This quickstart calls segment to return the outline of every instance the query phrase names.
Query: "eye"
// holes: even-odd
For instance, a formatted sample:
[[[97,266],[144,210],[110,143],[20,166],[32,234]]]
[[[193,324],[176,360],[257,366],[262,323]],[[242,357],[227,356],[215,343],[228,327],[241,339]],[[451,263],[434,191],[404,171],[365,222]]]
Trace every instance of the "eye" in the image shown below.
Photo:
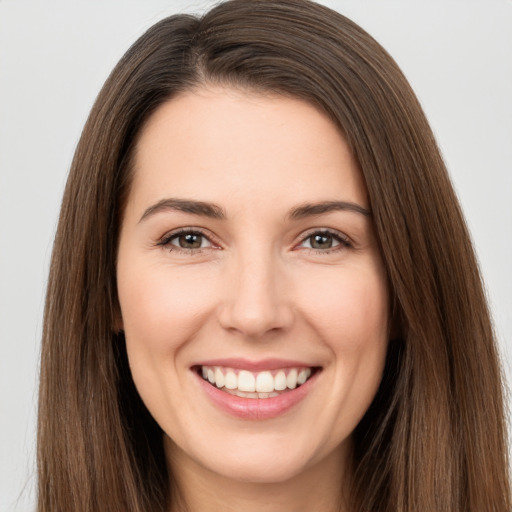
[[[205,246],[206,238],[202,234],[198,233],[185,233],[173,237],[169,242],[173,245],[179,246],[180,248],[189,249],[197,249]]]
[[[317,231],[310,234],[305,238],[303,240],[299,246],[308,249],[312,249],[321,252],[330,252],[330,250],[334,250],[341,249],[345,247],[350,247],[350,242],[340,234],[323,230],[321,231]]]
[[[158,245],[163,246],[171,250],[195,251],[205,248],[213,247],[212,243],[208,237],[200,231],[190,230],[182,230],[178,232],[171,233],[162,238]]]

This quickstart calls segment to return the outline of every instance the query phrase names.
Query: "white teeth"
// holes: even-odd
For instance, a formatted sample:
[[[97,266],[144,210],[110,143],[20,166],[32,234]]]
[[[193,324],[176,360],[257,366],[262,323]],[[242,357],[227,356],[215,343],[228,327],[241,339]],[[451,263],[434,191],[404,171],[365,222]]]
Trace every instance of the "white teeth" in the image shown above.
[[[286,380],[287,382],[287,387],[290,389],[295,389],[297,386],[297,378],[298,374],[296,369],[292,369],[288,375]]]
[[[244,398],[258,399],[259,398],[270,398],[279,396],[279,393],[275,392],[268,393],[250,392],[244,392],[236,390],[228,390],[227,392],[232,395]]]
[[[256,391],[254,375],[250,371],[241,370],[238,375],[238,390],[242,391],[251,392]]]
[[[220,388],[224,387],[225,383],[225,379],[224,375],[220,369],[221,368],[216,368],[215,371],[215,383],[218,388]]]
[[[228,371],[225,376],[224,384],[226,388],[231,390],[239,388],[238,387],[238,382],[237,375],[232,371]]]
[[[265,371],[258,374],[256,380],[256,391],[266,393],[274,391],[274,379],[269,371]]]
[[[298,386],[299,385],[301,385],[305,383],[307,379],[310,375],[311,374],[311,370],[309,369],[302,369],[299,373],[297,379]]]
[[[292,390],[299,386],[304,384],[312,374],[311,368],[295,368],[279,370],[274,372],[268,371],[264,371],[255,373],[245,370],[235,370],[231,368],[215,367],[202,366],[201,369],[201,375],[213,385],[220,389],[224,389],[232,394],[249,398],[267,398],[280,395],[278,393],[288,389]]]
[[[284,371],[279,371],[276,375],[274,381],[274,389],[277,391],[281,391],[286,389],[287,387],[287,382],[286,375]]]

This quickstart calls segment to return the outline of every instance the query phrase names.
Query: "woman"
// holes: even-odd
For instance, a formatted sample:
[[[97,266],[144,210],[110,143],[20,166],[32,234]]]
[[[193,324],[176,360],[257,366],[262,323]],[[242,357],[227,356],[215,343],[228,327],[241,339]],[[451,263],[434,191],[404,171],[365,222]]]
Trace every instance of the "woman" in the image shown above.
[[[370,36],[344,17],[316,4],[299,0],[261,1],[236,0],[217,6],[201,18],[174,16],[154,25],[123,57],[100,93],[77,148],[65,194],[51,268],[44,329],[39,420],[39,510],[259,510],[498,511],[510,509],[501,382],[493,334],[472,247],[441,157],[419,104],[396,64]]]

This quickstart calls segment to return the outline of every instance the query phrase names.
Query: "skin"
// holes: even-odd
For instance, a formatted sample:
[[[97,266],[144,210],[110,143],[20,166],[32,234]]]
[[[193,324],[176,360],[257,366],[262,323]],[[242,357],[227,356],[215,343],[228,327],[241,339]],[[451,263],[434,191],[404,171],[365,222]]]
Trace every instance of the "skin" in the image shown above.
[[[144,127],[137,145],[134,179],[122,222],[117,269],[121,312],[132,376],[143,401],[164,432],[167,461],[183,500],[191,511],[326,511],[343,509],[343,494],[350,477],[351,434],[369,406],[381,380],[387,346],[389,301],[386,278],[370,216],[350,209],[337,209],[290,219],[289,212],[307,204],[329,201],[345,201],[370,210],[362,174],[335,124],[313,106],[299,99],[237,91],[229,88],[205,87],[177,96],[159,108]],[[272,419],[254,420],[235,417],[219,409],[203,391],[191,367],[199,361],[230,357],[256,361],[268,358],[294,359],[322,369],[303,400],[289,410]],[[166,197],[214,203],[226,214],[223,219],[166,208],[152,208]],[[185,240],[175,232],[186,227],[203,234],[195,236],[201,248],[179,247]],[[325,243],[315,248],[312,233],[323,234]]]

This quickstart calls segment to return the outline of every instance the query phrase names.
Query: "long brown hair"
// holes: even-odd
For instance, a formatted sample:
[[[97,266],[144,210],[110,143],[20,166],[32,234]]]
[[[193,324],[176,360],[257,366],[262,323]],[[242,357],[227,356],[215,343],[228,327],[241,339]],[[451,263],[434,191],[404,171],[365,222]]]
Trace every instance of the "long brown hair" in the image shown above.
[[[288,95],[304,99],[322,109],[342,131],[362,169],[392,293],[394,330],[382,383],[372,405],[354,433],[354,474],[351,500],[354,512],[500,512],[511,510],[501,376],[494,337],[475,257],[459,205],[428,123],[408,83],[390,56],[366,32],[342,15],[307,0],[233,0],[217,6],[200,18],[188,15],[172,16],[154,25],[124,55],[101,90],[84,129],[70,171],[53,252],[44,321],[38,434],[39,512],[165,511],[172,499],[162,445],[162,432],[144,407],[131,380],[122,334],[115,330],[118,308],[115,267],[120,218],[130,185],[133,153],[142,125],[160,105],[182,91],[210,83]]]

